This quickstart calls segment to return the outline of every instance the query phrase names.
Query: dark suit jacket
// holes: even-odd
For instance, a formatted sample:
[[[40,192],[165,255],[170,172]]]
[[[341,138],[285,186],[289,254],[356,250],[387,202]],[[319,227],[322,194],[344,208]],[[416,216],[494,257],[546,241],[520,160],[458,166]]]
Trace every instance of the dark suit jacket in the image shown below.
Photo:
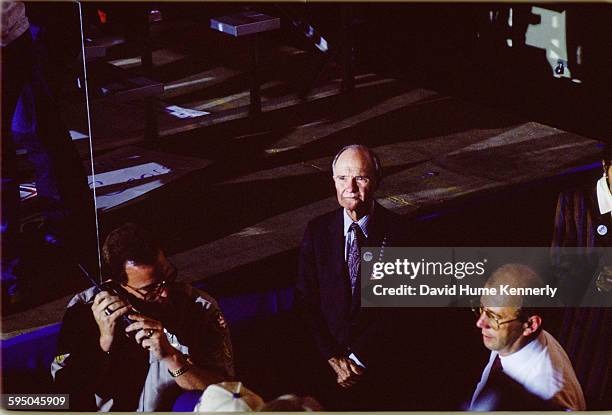
[[[376,366],[382,358],[389,357],[389,352],[384,350],[395,342],[390,340],[392,318],[387,317],[389,313],[382,309],[360,309],[359,299],[360,293],[357,289],[355,295],[351,295],[350,283],[345,259],[343,227],[343,209],[341,208],[313,220],[308,224],[300,251],[299,278],[297,287],[298,303],[307,326],[316,343],[320,353],[326,360],[333,356],[347,356],[352,351],[367,367]],[[380,246],[386,237],[385,246],[398,246],[399,240],[403,233],[399,215],[395,214],[376,203],[368,225],[368,237],[362,246]]]
[[[552,247],[605,247],[612,246],[612,226],[611,215],[607,213],[602,215],[599,211],[596,188],[596,183],[561,193],[558,198]],[[606,235],[600,235],[596,229],[601,225],[605,225],[608,231]]]
[[[565,308],[559,339],[573,363],[575,370],[584,392],[588,409],[606,409],[610,407],[610,395],[607,391],[611,382],[608,372],[612,364],[611,354],[612,332],[610,322],[612,318],[612,308]],[[596,188],[596,181],[592,181],[578,188],[562,192],[558,198],[552,247],[612,247],[612,226],[611,215],[607,213],[602,215],[599,210]],[[583,285],[575,289],[584,291],[584,286],[593,288],[594,280],[583,281]],[[601,225],[607,226],[607,234],[601,236],[596,229]]]

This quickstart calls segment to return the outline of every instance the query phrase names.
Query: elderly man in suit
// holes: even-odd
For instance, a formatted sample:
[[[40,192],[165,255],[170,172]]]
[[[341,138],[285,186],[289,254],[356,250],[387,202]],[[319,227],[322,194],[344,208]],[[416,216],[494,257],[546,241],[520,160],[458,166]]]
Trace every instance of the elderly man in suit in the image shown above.
[[[339,150],[332,162],[333,179],[340,208],[314,219],[308,224],[300,251],[299,276],[297,290],[303,316],[320,354],[328,363],[336,382],[345,392],[336,387],[336,397],[341,397],[330,405],[336,409],[382,409],[383,401],[390,402],[378,394],[381,384],[376,379],[389,368],[389,360],[394,354],[390,348],[399,344],[397,339],[391,339],[391,318],[378,309],[361,309],[360,300],[361,293],[359,273],[360,247],[373,247],[397,244],[397,236],[401,236],[399,221],[399,216],[384,208],[373,199],[382,177],[382,171],[379,159],[371,150],[362,145],[349,145]],[[388,393],[389,378],[385,375],[385,388]],[[367,389],[367,397],[360,393],[360,389]]]

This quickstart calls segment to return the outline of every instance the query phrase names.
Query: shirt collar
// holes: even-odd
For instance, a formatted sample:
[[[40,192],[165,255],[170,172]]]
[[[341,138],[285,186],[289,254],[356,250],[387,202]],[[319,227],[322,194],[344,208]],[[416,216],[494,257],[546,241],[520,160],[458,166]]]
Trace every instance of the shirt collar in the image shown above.
[[[508,373],[511,377],[518,375],[534,356],[538,356],[545,346],[543,334],[541,331],[540,334],[519,350],[507,356],[500,356],[501,361],[504,372]]]
[[[608,186],[606,177],[604,176],[598,180],[596,189],[597,193],[597,198],[600,212],[603,216],[603,214],[612,212],[612,195]]]
[[[356,222],[361,229],[366,238],[368,237],[368,231],[367,229],[371,214],[367,214],[360,219]],[[344,236],[346,237],[353,222],[352,218],[347,213],[346,209],[343,209],[344,232]]]

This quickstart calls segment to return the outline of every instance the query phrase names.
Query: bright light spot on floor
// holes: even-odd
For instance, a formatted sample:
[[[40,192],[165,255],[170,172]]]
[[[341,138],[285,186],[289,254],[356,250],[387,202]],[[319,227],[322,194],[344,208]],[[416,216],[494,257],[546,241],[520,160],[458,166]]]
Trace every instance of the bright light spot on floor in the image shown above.
[[[136,58],[131,58],[121,59],[110,61],[110,63],[116,66],[123,67],[123,66],[139,64],[141,63],[141,57],[134,57]]]
[[[208,82],[217,79],[214,77],[206,77],[198,79],[185,81],[180,81],[178,82],[165,85],[165,89],[166,91],[178,88],[200,84]]]
[[[245,228],[241,231],[233,235],[240,237],[244,237],[260,235],[270,233],[270,231],[263,228],[257,227],[248,227],[250,228]]]
[[[287,151],[298,149],[301,146],[287,146],[289,147],[279,148],[266,149],[265,152],[265,153],[270,154],[275,154]]]

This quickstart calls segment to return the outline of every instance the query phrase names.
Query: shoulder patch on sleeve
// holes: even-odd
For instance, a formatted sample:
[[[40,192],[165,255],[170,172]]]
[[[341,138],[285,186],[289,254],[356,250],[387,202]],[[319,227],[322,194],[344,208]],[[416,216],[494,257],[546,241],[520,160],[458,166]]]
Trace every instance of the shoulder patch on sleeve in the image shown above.
[[[68,358],[70,354],[66,353],[68,354],[63,354],[55,356],[54,361],[57,364],[62,365],[64,361]]]

